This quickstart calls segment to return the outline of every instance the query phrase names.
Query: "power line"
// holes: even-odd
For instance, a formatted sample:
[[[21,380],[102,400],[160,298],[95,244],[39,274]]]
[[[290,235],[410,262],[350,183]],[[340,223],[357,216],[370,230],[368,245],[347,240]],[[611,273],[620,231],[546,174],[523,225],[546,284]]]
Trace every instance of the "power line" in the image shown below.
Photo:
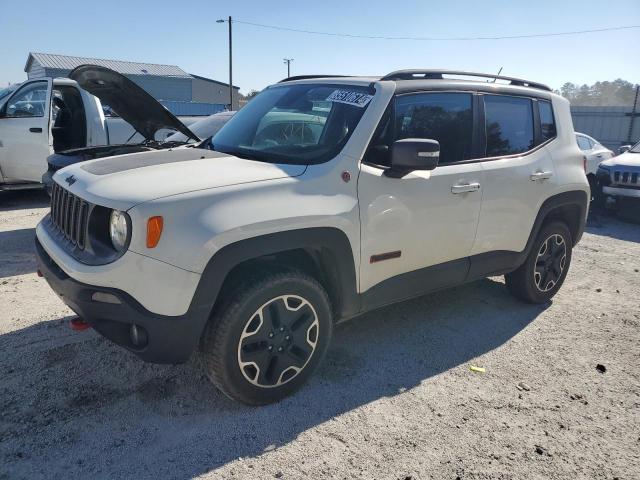
[[[234,20],[234,23],[243,24],[256,27],[276,30],[318,35],[353,38],[389,40],[435,41],[470,41],[493,40],[500,40],[564,36],[633,29],[640,28],[640,25],[621,26],[604,28],[573,31],[532,34],[505,36],[488,36],[466,37],[406,37],[388,36],[362,35],[332,32],[325,32],[299,29],[262,24],[238,20]]]

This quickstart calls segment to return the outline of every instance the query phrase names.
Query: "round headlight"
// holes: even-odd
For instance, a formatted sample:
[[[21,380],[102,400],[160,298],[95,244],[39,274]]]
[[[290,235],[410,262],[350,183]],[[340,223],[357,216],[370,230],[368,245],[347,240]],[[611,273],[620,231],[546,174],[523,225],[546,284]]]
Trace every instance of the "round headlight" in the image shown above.
[[[111,241],[115,249],[119,252],[125,248],[127,240],[128,230],[126,217],[124,213],[113,209],[110,216],[109,229]]]

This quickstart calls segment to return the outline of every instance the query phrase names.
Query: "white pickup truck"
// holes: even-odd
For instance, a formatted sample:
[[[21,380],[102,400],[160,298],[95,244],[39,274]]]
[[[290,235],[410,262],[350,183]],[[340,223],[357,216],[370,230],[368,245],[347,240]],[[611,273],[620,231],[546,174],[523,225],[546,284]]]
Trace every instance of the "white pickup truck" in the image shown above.
[[[72,149],[109,145],[138,146],[142,144],[157,148],[169,134],[177,131],[192,139],[198,139],[185,125],[196,119],[185,119],[185,123],[179,120],[146,92],[122,75],[101,67],[85,66],[70,72],[70,78],[40,79],[29,80],[18,86],[0,91],[0,190],[40,187],[43,175],[47,170],[47,159],[51,154]],[[117,117],[105,116],[103,106],[116,113]],[[100,69],[100,76],[95,75],[96,69]]]

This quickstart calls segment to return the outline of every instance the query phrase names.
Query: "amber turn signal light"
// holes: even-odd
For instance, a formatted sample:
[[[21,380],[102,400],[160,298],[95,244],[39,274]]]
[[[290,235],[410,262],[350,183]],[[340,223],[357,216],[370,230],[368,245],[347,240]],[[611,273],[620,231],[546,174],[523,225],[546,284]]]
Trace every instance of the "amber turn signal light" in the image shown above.
[[[147,224],[147,235],[146,244],[147,248],[155,248],[158,244],[162,233],[163,227],[163,216],[155,216],[149,218]]]

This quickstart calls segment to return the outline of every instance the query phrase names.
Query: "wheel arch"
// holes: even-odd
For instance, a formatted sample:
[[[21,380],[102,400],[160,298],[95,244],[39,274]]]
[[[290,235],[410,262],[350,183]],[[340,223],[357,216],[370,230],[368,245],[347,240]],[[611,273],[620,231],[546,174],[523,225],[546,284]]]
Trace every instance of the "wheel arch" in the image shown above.
[[[589,201],[587,192],[583,190],[576,190],[561,193],[548,198],[540,207],[535,223],[527,243],[526,252],[528,253],[536,236],[543,225],[551,221],[558,220],[562,221],[567,224],[571,233],[574,247],[580,241],[585,227]]]
[[[508,251],[496,251],[483,253],[472,257],[469,271],[467,277],[467,281],[497,275],[501,275],[514,271],[524,263],[532,248],[535,240],[543,225],[554,220],[559,220],[566,223],[571,233],[573,246],[578,243],[584,230],[588,208],[588,194],[583,190],[573,190],[554,195],[546,199],[542,204],[539,209],[528,239],[524,249],[520,252]]]
[[[351,244],[344,231],[331,227],[313,227],[263,235],[235,242],[222,248],[213,255],[206,265],[191,305],[208,305],[212,312],[223,300],[224,294],[232,290],[245,278],[258,268],[267,268],[274,266],[295,268],[301,270],[317,279],[327,291],[331,301],[334,315],[337,320],[355,315],[360,309],[360,300],[357,293],[356,270]]]

